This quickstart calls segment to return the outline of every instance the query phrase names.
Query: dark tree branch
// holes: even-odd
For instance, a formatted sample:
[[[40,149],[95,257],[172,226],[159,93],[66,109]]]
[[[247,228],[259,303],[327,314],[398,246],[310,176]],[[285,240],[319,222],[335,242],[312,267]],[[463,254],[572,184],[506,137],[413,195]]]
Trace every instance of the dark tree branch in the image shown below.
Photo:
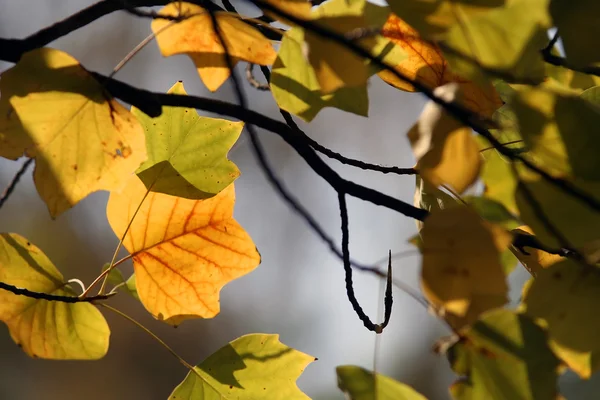
[[[85,297],[67,296],[55,295],[44,293],[31,291],[27,289],[21,288],[2,282],[0,282],[0,289],[8,291],[16,295],[20,295],[31,298],[41,300],[53,301],[67,303],[78,303],[87,302],[89,303],[100,300],[105,300],[113,296],[114,294],[101,295],[95,296]]]
[[[29,158],[28,160],[24,162],[13,178],[0,197],[0,209],[8,199],[16,187],[19,182],[22,175],[26,172],[28,168],[33,162],[33,158]]]

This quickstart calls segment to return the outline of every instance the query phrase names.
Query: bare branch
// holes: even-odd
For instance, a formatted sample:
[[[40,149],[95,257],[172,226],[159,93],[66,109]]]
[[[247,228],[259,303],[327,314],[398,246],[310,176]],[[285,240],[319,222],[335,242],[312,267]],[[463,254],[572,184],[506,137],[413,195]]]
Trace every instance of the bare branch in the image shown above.
[[[8,199],[16,187],[19,182],[22,175],[26,172],[28,168],[33,162],[33,158],[29,158],[28,160],[24,162],[13,178],[0,197],[0,209]]]
[[[95,296],[86,297],[66,296],[55,295],[44,293],[31,291],[27,289],[17,287],[0,281],[0,289],[8,291],[16,295],[20,295],[31,298],[41,300],[53,301],[67,303],[80,303],[85,302],[89,303],[101,300],[105,300],[113,296],[114,294],[101,295]]]

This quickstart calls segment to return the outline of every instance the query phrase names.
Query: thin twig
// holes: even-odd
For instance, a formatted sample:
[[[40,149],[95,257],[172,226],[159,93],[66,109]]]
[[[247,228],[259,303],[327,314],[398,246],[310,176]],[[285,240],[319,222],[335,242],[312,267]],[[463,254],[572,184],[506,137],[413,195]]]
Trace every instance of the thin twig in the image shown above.
[[[34,158],[30,158],[24,162],[11,181],[5,189],[0,197],[0,209],[8,199],[16,187],[19,182],[22,175],[26,172],[28,168],[33,162]]]
[[[84,297],[54,295],[46,293],[36,292],[24,288],[20,288],[0,281],[0,289],[8,291],[16,295],[20,295],[31,298],[41,300],[53,301],[67,303],[80,303],[85,302],[89,303],[101,300],[105,300],[113,296],[112,294]]]
[[[262,91],[268,91],[270,90],[270,86],[268,83],[264,84],[262,84],[254,77],[253,73],[253,69],[255,65],[255,64],[252,63],[248,63],[246,67],[246,76],[247,80],[250,84],[252,86],[256,89]]]

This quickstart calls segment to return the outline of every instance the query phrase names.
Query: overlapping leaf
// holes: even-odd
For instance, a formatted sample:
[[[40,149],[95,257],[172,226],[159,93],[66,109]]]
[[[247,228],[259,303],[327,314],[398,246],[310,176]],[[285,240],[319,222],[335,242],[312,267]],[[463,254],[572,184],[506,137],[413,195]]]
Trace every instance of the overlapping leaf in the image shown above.
[[[50,359],[98,359],[103,357],[108,350],[110,330],[102,314],[90,303],[68,303],[35,299],[6,291],[0,289],[0,319],[8,326],[11,337],[29,356]],[[0,281],[10,285],[36,292],[65,296],[77,296],[65,283],[62,275],[42,251],[18,234],[0,234]]]
[[[411,387],[381,374],[377,374],[360,367],[351,365],[337,366],[336,371],[338,379],[338,386],[346,395],[349,400],[426,400],[426,398]]]
[[[478,314],[489,309],[499,307],[506,303],[508,289],[504,272],[500,259],[501,252],[507,250],[511,240],[511,235],[500,227],[482,220],[475,211],[468,207],[453,207],[446,209],[432,212],[427,218],[421,231],[422,243],[422,287],[425,295],[432,304],[444,314],[452,314],[463,320],[455,322],[460,325],[474,321]]]
[[[136,172],[147,188],[153,191],[191,199],[202,199],[212,197],[230,184],[239,176],[240,172],[234,163],[227,159],[227,153],[241,134],[244,123],[199,116],[195,110],[179,107],[164,107],[160,117],[152,118],[133,107],[131,112],[138,118],[145,130],[148,159],[140,166]],[[167,93],[185,95],[186,93],[182,83],[178,82]]]
[[[450,389],[453,398],[460,400],[497,399],[552,400],[557,399],[557,375],[558,361],[549,347],[545,332],[526,316],[507,310],[495,310],[486,313],[472,326],[461,332],[462,339],[449,349],[448,354],[453,370],[463,378],[454,383]]]
[[[279,107],[308,121],[312,120],[322,108],[333,107],[367,117],[368,111],[368,96],[366,83],[355,87],[342,87],[330,94],[323,94],[314,70],[306,58],[302,48],[304,40],[304,32],[299,28],[291,28],[283,37],[277,59],[273,65],[270,83],[272,93]]]
[[[567,365],[583,378],[588,378],[600,368],[600,340],[597,333],[600,328],[600,316],[595,306],[600,300],[600,273],[596,268],[582,265],[569,260],[565,260],[540,271],[524,296],[523,301],[525,313],[535,318],[539,318],[548,331],[552,348]]]
[[[123,242],[128,251],[132,254],[138,295],[148,311],[158,319],[175,325],[188,318],[211,318],[220,311],[219,291],[226,283],[253,270],[260,263],[260,256],[250,237],[233,218],[233,209],[235,201],[234,187],[231,185],[214,197],[204,200],[190,200],[153,192],[146,195],[147,189],[137,176],[132,176],[123,192],[111,194],[107,208],[109,223],[118,237],[122,236],[136,209],[141,205]]]
[[[135,118],[115,100],[110,97],[100,84],[71,56],[58,50],[43,48],[25,54],[16,66],[4,72],[0,81],[0,90],[2,97],[0,104],[0,135],[2,144],[0,155],[13,159],[24,153],[36,159],[35,180],[37,190],[47,205],[51,215],[56,216],[68,209],[92,192],[118,188],[146,157],[143,130]]]
[[[414,154],[417,160],[417,168],[421,177],[435,186],[449,185],[459,193],[463,192],[477,180],[481,164],[478,146],[469,128],[460,123],[448,114],[437,104],[430,102],[425,107],[416,125],[410,130],[408,134]],[[455,82],[435,89],[434,93],[448,101],[453,101],[457,96],[458,88]]]
[[[563,260],[563,257],[555,254],[551,254],[542,250],[535,248],[526,247],[521,249],[512,248],[512,251],[528,272],[534,277],[542,270],[549,267],[554,264]],[[527,226],[522,226],[513,232],[526,235],[530,235],[534,232]]]
[[[518,210],[515,199],[515,194],[517,187],[517,181],[512,171],[509,160],[500,155],[497,151],[490,147],[489,143],[480,137],[477,139],[483,163],[480,176],[484,184],[484,194],[486,198],[493,200],[501,204],[510,212],[514,214],[518,214]]]
[[[213,400],[230,399],[247,400],[262,399],[285,400],[306,400],[310,399],[296,386],[296,381],[309,363],[313,362],[315,358],[287,346],[279,341],[278,335],[272,334],[252,334],[240,337],[217,351],[189,372],[184,381],[177,386],[169,398],[171,400]]]
[[[433,43],[425,40],[419,36],[418,32],[394,14],[390,14],[382,30],[382,35],[389,39],[404,51],[407,57],[395,66],[396,70],[408,78],[424,85],[430,89],[452,82],[457,82],[460,86],[462,94],[460,101],[462,105],[485,118],[490,118],[496,109],[502,106],[502,102],[493,86],[488,83],[482,86],[467,80],[453,73],[450,68],[439,47]],[[411,91],[416,90],[413,86],[395,76],[391,71],[383,70],[377,74],[386,82],[402,90]]]
[[[154,19],[152,23],[152,30],[156,34],[159,47],[163,56],[169,56],[179,54],[186,54],[192,59],[203,82],[210,91],[215,91],[226,81],[230,74],[226,61],[224,48],[217,34],[214,30],[210,15],[204,8],[190,3],[182,2],[172,2],[165,6],[158,14],[168,16],[183,16],[184,19],[174,24],[166,19]],[[223,12],[215,12],[218,27],[229,53],[235,62],[242,60],[261,65],[270,65],[275,61],[276,53],[270,41],[260,31],[241,20],[237,15]]]
[[[426,181],[422,179],[419,175],[415,175],[416,181],[414,199],[414,206],[429,211],[440,210],[461,204],[457,200],[445,192],[430,184]],[[415,220],[419,232],[422,229],[423,221]]]

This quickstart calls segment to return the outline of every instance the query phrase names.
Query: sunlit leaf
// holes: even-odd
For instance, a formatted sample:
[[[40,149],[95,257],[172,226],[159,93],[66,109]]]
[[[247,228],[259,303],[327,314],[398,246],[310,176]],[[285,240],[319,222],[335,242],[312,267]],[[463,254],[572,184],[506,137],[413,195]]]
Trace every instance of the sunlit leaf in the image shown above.
[[[249,400],[262,399],[285,400],[299,400],[310,399],[296,386],[296,381],[309,363],[313,362],[315,358],[285,345],[279,341],[279,335],[273,334],[251,334],[240,337],[220,349],[194,368],[193,372],[189,372],[184,381],[177,386],[168,400],[219,400],[226,399]]]
[[[568,88],[578,93],[584,91],[600,84],[600,77],[595,75],[591,75],[547,63],[546,66],[546,73],[549,78],[561,84],[563,87]],[[560,55],[557,51],[555,55]]]
[[[500,253],[506,250],[511,242],[512,236],[499,226],[483,221],[471,207],[453,207],[448,209],[432,212],[425,220],[421,235],[423,241],[422,278],[422,287],[425,295],[432,304],[443,312],[449,312],[463,318],[472,308],[482,312],[490,308],[499,307],[506,303],[508,290],[506,279],[500,259]]]
[[[244,123],[198,116],[196,110],[179,107],[164,107],[161,116],[152,118],[135,108],[131,110],[145,129],[148,158],[136,172],[147,188],[153,191],[191,199],[202,199],[214,196],[234,181],[241,174],[235,164],[227,159],[227,153],[238,138],[243,128]],[[186,93],[182,83],[178,82],[167,93],[185,95]]]
[[[371,372],[361,367],[349,365],[335,367],[338,379],[338,386],[346,395],[348,400],[426,400],[426,398],[411,387],[384,375]]]
[[[414,198],[414,206],[429,211],[440,210],[461,204],[457,200],[445,192],[430,184],[426,181],[422,179],[419,175],[415,175],[416,182]],[[423,225],[423,221],[415,220],[418,229],[421,230]]]
[[[110,330],[103,316],[91,303],[68,303],[35,299],[6,291],[0,289],[0,318],[8,327],[12,338],[29,356],[50,359],[98,359],[103,357],[108,350]],[[0,234],[0,282],[37,292],[65,296],[78,296],[64,283],[64,278],[44,253],[38,248],[18,234]]]
[[[202,7],[187,2],[171,2],[160,10],[159,14],[167,16],[187,16],[184,20],[174,23],[166,19],[155,18],[152,23],[152,30],[156,34],[159,47],[163,56],[170,56],[178,54],[186,54],[192,59],[203,82],[210,91],[216,91],[227,79],[230,75],[224,54],[224,49],[214,29],[209,13]],[[234,14],[222,12],[214,12],[220,32],[229,53],[235,62],[242,60],[261,65],[270,65],[275,61],[276,53],[270,41],[259,31],[243,21]]]
[[[10,112],[0,114],[0,129],[5,129],[0,135],[3,144],[0,148],[0,155],[12,158],[16,155],[15,149],[21,147],[19,151],[37,160],[34,178],[38,192],[47,205],[50,213],[54,217],[68,209],[91,193],[100,190],[112,190],[118,188],[146,157],[143,130],[135,118],[122,106],[108,95],[100,83],[96,80],[71,56],[58,50],[43,48],[25,54],[16,66],[2,73],[0,84],[1,99],[10,101]]]
[[[434,186],[449,185],[458,193],[462,193],[475,182],[479,174],[481,163],[478,146],[469,128],[461,124],[447,113],[437,104],[430,102],[425,107],[417,123],[408,133],[420,176]],[[451,101],[456,98],[458,87],[452,83],[435,89],[434,93],[447,101]]]
[[[588,89],[582,92],[580,96],[581,98],[599,106],[600,106],[600,86],[596,86],[594,87],[588,88]]]
[[[519,91],[512,103],[518,122],[521,134],[529,149],[528,155],[534,158],[546,170],[560,176],[567,175],[572,175],[586,179],[600,180],[600,162],[597,156],[597,150],[600,145],[600,139],[596,133],[600,122],[600,107],[576,95],[560,92],[546,88],[531,89]]]
[[[451,386],[450,391],[455,400],[503,399],[555,400],[557,395],[557,373],[558,361],[549,347],[545,332],[526,316],[507,310],[494,310],[486,313],[471,327],[461,332],[462,339],[447,351],[452,368],[463,377]]]
[[[559,32],[568,60],[575,65],[582,66],[586,66],[600,62],[600,55],[597,49],[598,42],[598,37],[600,37],[600,3],[595,0],[579,0],[574,2],[566,0],[551,0],[549,10]]]
[[[396,70],[411,79],[417,81],[431,89],[438,87],[450,82],[457,82],[460,86],[462,93],[460,101],[464,106],[486,118],[491,117],[495,110],[502,106],[502,101],[491,84],[482,87],[455,74],[451,70],[439,47],[431,42],[425,40],[420,37],[417,31],[394,14],[391,13],[382,30],[383,35],[401,48],[408,57],[395,66]],[[386,82],[402,90],[415,91],[412,85],[396,77],[391,71],[383,70],[377,74]]]
[[[266,2],[276,7],[280,10],[288,14],[304,19],[310,19],[310,13],[312,5],[310,1],[306,0],[266,0]],[[265,15],[270,16],[271,18],[279,20],[287,24],[293,24],[287,20],[283,17],[281,17],[276,14],[269,11],[265,10]]]
[[[572,369],[583,378],[589,378],[591,374],[600,368],[600,339],[597,334],[600,327],[600,315],[595,307],[600,301],[600,271],[593,267],[585,266],[569,260],[565,260],[540,271],[524,296],[523,301],[525,313],[535,318],[539,318],[548,331],[551,346],[558,356]]]
[[[235,201],[234,187],[231,185],[214,197],[204,200],[192,200],[151,192],[143,200],[148,190],[136,176],[132,176],[123,192],[112,192],[107,207],[107,214],[110,225],[117,236],[122,236],[138,205],[142,204],[123,242],[126,249],[132,254],[138,295],[148,311],[158,319],[175,325],[188,318],[211,318],[220,311],[219,298],[220,289],[229,282],[253,270],[260,263],[260,256],[250,237],[233,218],[233,209]]]
[[[309,61],[314,69],[317,80],[323,94],[332,93],[342,87],[349,87],[362,86],[372,74],[378,72],[376,68],[370,65],[370,61],[361,58],[348,49],[330,40],[325,40],[315,33],[305,32],[305,43]],[[362,29],[369,29],[378,28],[383,26],[389,14],[389,9],[378,6],[365,0],[332,0],[324,3],[314,9],[311,15],[314,23],[340,34],[350,34]],[[355,43],[370,51],[373,56],[381,56],[385,62],[396,64],[404,58],[404,54],[387,39],[380,35],[368,35],[368,37],[359,40]]]
[[[273,95],[279,107],[308,121],[314,119],[318,112],[325,107],[333,107],[366,117],[368,113],[368,96],[366,83],[355,87],[342,87],[330,94],[322,94],[318,81],[313,68],[309,63],[302,49],[304,38],[304,31],[298,28],[292,28],[284,35],[278,55],[272,70],[270,85]]]
[[[445,36],[444,44],[449,50],[444,52],[455,72],[471,80],[481,79],[481,67],[502,73],[506,79],[515,81],[540,82],[544,79],[544,64],[540,50],[548,43],[547,29],[552,25],[547,8],[548,0],[512,0],[504,7],[499,7],[469,18],[457,13],[456,21]]]
[[[508,211],[503,204],[487,197],[479,196],[467,196],[462,199],[468,204],[485,220],[503,227],[508,230],[517,228],[520,224],[513,214]]]
[[[562,257],[555,254],[551,254],[539,249],[535,248],[526,247],[522,249],[517,249],[513,247],[511,250],[518,259],[533,277],[536,277],[541,270],[550,266],[564,259]],[[527,226],[522,226],[519,228],[512,231],[521,234],[533,234],[533,231]]]

